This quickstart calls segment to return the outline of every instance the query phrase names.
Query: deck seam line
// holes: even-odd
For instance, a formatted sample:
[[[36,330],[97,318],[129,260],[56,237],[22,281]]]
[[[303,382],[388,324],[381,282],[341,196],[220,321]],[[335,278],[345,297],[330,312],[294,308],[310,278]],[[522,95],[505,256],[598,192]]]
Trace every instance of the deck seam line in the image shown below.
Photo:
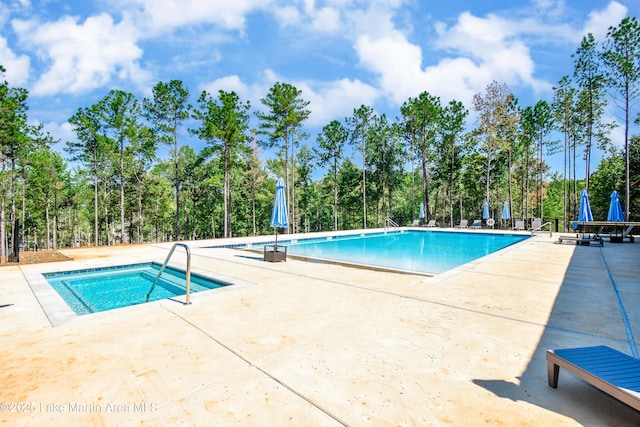
[[[620,311],[625,328],[628,340],[628,344],[630,345],[633,356],[637,359],[639,358],[639,354],[633,334],[628,316],[621,298],[611,271],[606,260],[602,247],[600,247],[600,253],[602,258],[609,277],[610,282],[616,298]]]
[[[162,307],[171,313],[200,332],[226,350],[244,362],[249,366],[257,370],[285,388],[311,405],[327,415],[343,426],[349,427],[350,425],[328,410],[312,400],[286,383],[259,366],[255,364],[230,347],[226,345],[203,329],[194,323],[167,307]]]

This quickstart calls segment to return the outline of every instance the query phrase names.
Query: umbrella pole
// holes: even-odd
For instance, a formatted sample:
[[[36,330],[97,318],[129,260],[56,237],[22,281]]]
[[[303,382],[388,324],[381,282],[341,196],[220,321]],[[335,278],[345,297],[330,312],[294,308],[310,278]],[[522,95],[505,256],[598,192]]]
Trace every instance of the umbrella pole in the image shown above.
[[[277,252],[277,247],[278,231],[278,227],[275,227],[276,231],[275,235],[275,239],[274,252]]]

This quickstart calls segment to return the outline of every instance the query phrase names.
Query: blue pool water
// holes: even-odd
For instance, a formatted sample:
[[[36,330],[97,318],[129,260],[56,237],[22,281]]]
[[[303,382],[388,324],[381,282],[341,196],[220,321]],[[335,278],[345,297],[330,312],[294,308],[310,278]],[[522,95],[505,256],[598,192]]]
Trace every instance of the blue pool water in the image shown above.
[[[362,234],[320,239],[312,239],[283,243],[287,245],[289,254],[332,261],[365,265],[426,274],[438,274],[484,256],[528,238],[530,236],[522,235],[458,232],[426,231],[412,230],[397,232]]]
[[[75,312],[80,315],[109,310],[127,306],[145,303],[147,294],[160,269],[160,265],[153,263],[145,263],[122,266],[42,274],[45,278]],[[150,302],[186,294],[186,280],[184,272],[167,267],[150,296]],[[192,293],[226,286],[226,284],[210,280],[191,273],[190,289]]]

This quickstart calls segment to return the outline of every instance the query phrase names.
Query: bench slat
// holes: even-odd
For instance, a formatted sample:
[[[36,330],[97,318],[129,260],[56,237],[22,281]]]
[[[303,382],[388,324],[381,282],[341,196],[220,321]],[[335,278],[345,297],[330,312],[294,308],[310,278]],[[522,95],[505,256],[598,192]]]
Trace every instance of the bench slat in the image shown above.
[[[559,367],[563,367],[575,375],[634,408],[640,411],[640,359],[637,359],[606,346],[595,346],[591,347],[553,350],[547,350],[548,380],[551,387],[556,388],[559,374]]]

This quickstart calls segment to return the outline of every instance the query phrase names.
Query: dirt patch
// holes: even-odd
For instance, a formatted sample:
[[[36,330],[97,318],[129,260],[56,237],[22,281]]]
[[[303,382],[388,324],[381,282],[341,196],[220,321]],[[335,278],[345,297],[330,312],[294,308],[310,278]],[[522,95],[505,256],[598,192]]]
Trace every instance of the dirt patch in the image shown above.
[[[32,264],[45,263],[52,262],[69,261],[73,259],[56,250],[43,250],[41,251],[28,251],[20,253],[20,260],[19,265]],[[0,267],[14,265],[17,263],[8,263],[6,262],[0,263]]]

